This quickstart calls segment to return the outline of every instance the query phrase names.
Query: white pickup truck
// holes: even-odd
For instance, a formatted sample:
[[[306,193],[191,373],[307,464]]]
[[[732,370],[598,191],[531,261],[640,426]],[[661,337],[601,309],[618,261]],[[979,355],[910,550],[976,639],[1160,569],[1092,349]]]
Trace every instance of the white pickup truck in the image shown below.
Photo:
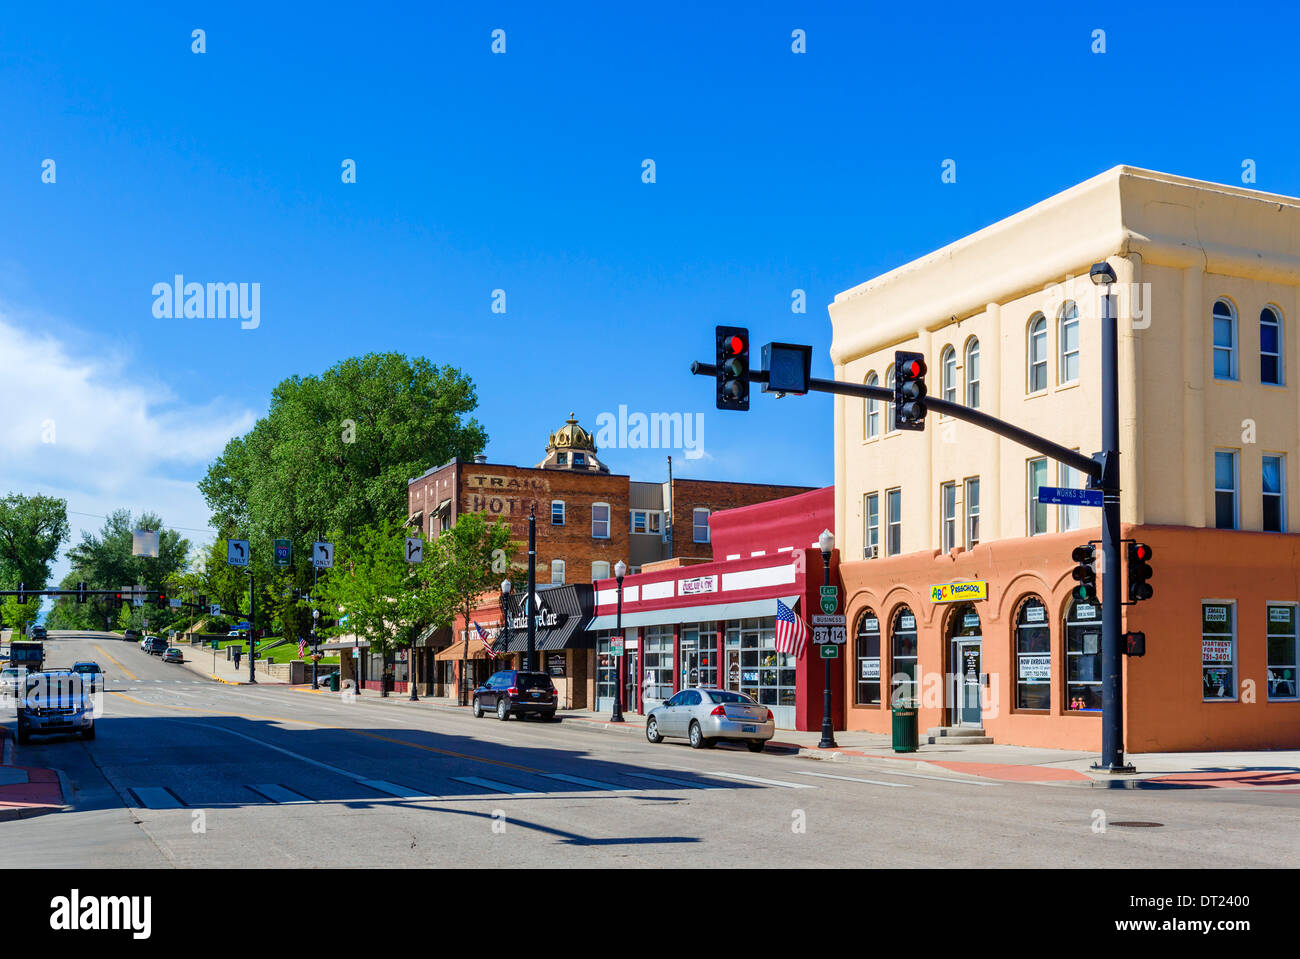
[[[32,735],[48,735],[78,733],[85,739],[95,739],[94,702],[79,673],[65,671],[28,673],[22,684],[23,690],[17,701],[17,739],[20,744],[26,744]]]

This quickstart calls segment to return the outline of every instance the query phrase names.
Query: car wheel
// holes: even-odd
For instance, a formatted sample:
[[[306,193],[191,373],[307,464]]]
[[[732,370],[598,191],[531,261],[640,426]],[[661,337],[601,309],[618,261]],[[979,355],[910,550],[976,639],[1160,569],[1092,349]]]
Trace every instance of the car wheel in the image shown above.
[[[663,737],[659,732],[656,718],[652,716],[648,718],[646,728],[646,737],[649,742],[653,744],[657,744],[663,741]]]
[[[82,731],[83,738],[87,740],[92,740],[96,738],[94,725],[92,724],[90,727]]]
[[[765,745],[765,741],[759,740],[752,740],[747,742],[747,746],[750,751],[756,753],[763,752]]]
[[[554,710],[549,712],[544,712],[540,714],[541,720],[548,722],[552,722],[556,721],[556,716]]]
[[[689,731],[689,738],[691,747],[697,749],[707,748],[713,745],[712,741],[704,737],[700,726],[698,722],[692,721]]]
[[[472,715],[476,718],[481,718],[483,715],[483,710],[478,697],[474,696],[472,703]]]
[[[498,720],[505,721],[509,718],[509,710],[506,700],[503,698],[498,700],[496,712]]]

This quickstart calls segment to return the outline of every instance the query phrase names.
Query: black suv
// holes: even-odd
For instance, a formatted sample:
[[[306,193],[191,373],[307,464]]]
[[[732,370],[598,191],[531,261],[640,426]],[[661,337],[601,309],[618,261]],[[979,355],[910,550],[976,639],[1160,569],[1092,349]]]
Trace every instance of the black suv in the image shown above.
[[[542,672],[530,672],[519,670],[506,670],[495,673],[472,693],[472,711],[476,718],[482,717],[485,711],[495,710],[497,718],[504,721],[513,713],[523,717],[534,714],[548,720],[554,718],[558,701],[557,692],[550,676]]]
[[[150,654],[155,655],[162,656],[168,647],[167,641],[161,637],[148,637],[145,646],[144,651]]]
[[[29,639],[34,640],[44,640],[48,639],[46,626],[37,624],[31,626],[29,632]]]

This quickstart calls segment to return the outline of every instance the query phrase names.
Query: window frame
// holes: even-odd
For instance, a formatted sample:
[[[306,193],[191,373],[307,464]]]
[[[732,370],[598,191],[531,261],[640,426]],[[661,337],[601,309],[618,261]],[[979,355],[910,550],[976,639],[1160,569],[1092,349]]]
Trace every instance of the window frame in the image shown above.
[[[693,543],[702,544],[706,544],[710,543],[710,531],[708,519],[711,514],[710,510],[706,507],[693,508],[692,515],[692,525]],[[704,521],[702,525],[703,531],[703,538],[700,538],[700,533],[701,525],[699,521],[699,514],[704,512]]]
[[[1081,507],[1077,505],[1058,505],[1057,512],[1057,532],[1077,530],[1081,528]],[[1084,488],[1073,484],[1083,484],[1084,474],[1065,463],[1058,462],[1058,485],[1063,488]]]
[[[567,508],[564,500],[552,500],[551,505],[551,525],[556,526],[562,526],[566,525],[567,513]],[[556,522],[556,506],[559,505],[559,523]]]
[[[1300,605],[1293,601],[1266,601],[1265,629],[1266,699],[1270,702],[1300,702]],[[1271,675],[1275,665],[1272,661],[1271,641],[1275,638],[1282,637],[1283,633],[1273,633],[1269,631],[1272,625],[1272,616],[1271,611],[1276,608],[1285,608],[1291,611],[1291,631],[1289,635],[1291,650],[1291,663],[1277,663],[1276,668],[1290,670],[1292,694],[1284,696],[1273,696]]]
[[[1048,388],[1048,373],[1047,369],[1048,355],[1048,326],[1045,314],[1036,311],[1030,318],[1027,328],[1026,354],[1027,366],[1026,395],[1033,396],[1045,393]],[[1035,338],[1040,335],[1042,339],[1041,359],[1035,359]],[[1042,385],[1035,388],[1035,368],[1041,368]]]
[[[1211,370],[1213,379],[1225,382],[1234,382],[1239,381],[1238,351],[1239,345],[1239,333],[1238,312],[1234,303],[1225,297],[1219,297],[1213,303],[1211,313],[1212,317],[1211,330]],[[1231,342],[1229,346],[1220,346],[1217,341],[1217,331],[1214,326],[1219,319],[1230,322]],[[1229,375],[1219,376],[1216,361],[1221,352],[1227,352],[1229,365]],[[1216,311],[1221,304],[1227,309],[1227,315],[1221,315]]]
[[[940,512],[941,552],[947,553],[956,546],[957,530],[956,481],[949,481],[940,484]]]
[[[863,493],[863,508],[864,558],[880,558],[880,492]],[[865,550],[874,546],[874,555],[869,557]],[[874,511],[874,522],[870,521]]]
[[[1103,684],[1101,664],[1102,657],[1101,644],[1101,633],[1103,617],[1102,604],[1094,600],[1083,603],[1073,599],[1066,605],[1062,638],[1063,660],[1062,678],[1064,693],[1062,710],[1064,714],[1088,713],[1100,716],[1102,706],[1074,709],[1070,697],[1070,686],[1083,686],[1096,687],[1099,693]],[[1071,651],[1071,629],[1096,626],[1097,650],[1093,653]],[[1097,678],[1088,680],[1071,680],[1070,659],[1072,657],[1095,656],[1095,670]],[[1073,615],[1081,604],[1095,609],[1095,616],[1084,618]]]
[[[915,612],[906,604],[901,604],[894,611],[890,619],[889,641],[890,687],[890,701],[891,707],[901,702],[900,693],[903,687],[910,686],[913,693],[909,700],[914,706],[919,704],[920,673],[919,668],[919,630]],[[900,655],[897,650],[897,638],[899,633],[912,633],[914,653]],[[901,682],[897,681],[899,674],[898,665],[900,661],[909,663],[913,666],[909,679]],[[910,615],[914,621],[911,627],[902,626],[903,615]]]
[[[855,665],[854,692],[854,706],[883,708],[881,667],[883,663],[882,649],[883,633],[878,615],[869,606],[859,612],[854,633],[854,652],[853,657]],[[873,629],[867,627],[868,620],[874,621],[875,653],[873,657],[869,651],[864,652],[864,640],[870,640]],[[875,680],[863,676],[864,671],[870,671],[866,665],[874,661],[875,665]],[[869,690],[874,684],[875,690],[875,698],[871,700]]]
[[[879,400],[869,397],[864,400],[864,441],[877,439],[880,434],[880,425],[879,421],[880,415]],[[864,385],[873,387],[879,385],[879,379],[875,371],[869,371],[864,381]]]
[[[968,339],[964,350],[963,375],[965,390],[965,405],[973,409],[980,409],[980,375],[979,371],[980,357],[980,346],[978,337],[972,336]]]
[[[947,345],[941,352],[940,362],[941,378],[941,398],[954,403],[958,402],[957,371],[956,349],[951,345]]]
[[[1284,319],[1281,309],[1274,304],[1268,303],[1260,311],[1260,382],[1264,385],[1284,386],[1286,382],[1285,364]],[[1276,351],[1265,351],[1263,342],[1264,326],[1273,325],[1276,330]],[[1264,357],[1273,357],[1276,363],[1276,379],[1270,380],[1264,378]],[[1265,314],[1272,316],[1272,321],[1264,321]]]
[[[1215,529],[1223,529],[1240,530],[1240,450],[1216,448],[1212,460],[1212,486],[1214,497]],[[1233,525],[1229,527],[1219,526],[1218,501],[1221,493],[1231,493],[1233,505]],[[1218,460],[1220,455],[1225,455],[1229,457],[1232,465],[1232,486],[1230,489],[1218,487]]]
[[[895,406],[892,401],[886,401],[885,406],[885,435],[895,434],[899,432],[897,427]],[[886,370],[885,388],[891,391],[894,389],[895,381],[895,372],[892,365]]]
[[[550,563],[550,581],[551,585],[562,585],[566,582],[567,570],[567,564],[565,560],[561,559],[553,559]],[[558,571],[560,578],[556,581],[557,565],[558,563]]]
[[[606,502],[594,502],[592,505],[592,527],[591,538],[596,539],[610,539],[612,531],[612,510],[610,504]],[[603,507],[605,511],[604,526],[604,534],[600,535],[597,531],[598,526],[597,511],[599,507]]]
[[[1013,701],[1016,712],[1051,713],[1051,686],[1052,645],[1049,607],[1042,597],[1031,593],[1021,598],[1013,608],[1015,613],[1012,619],[1013,629],[1014,696]],[[1022,679],[1020,664],[1022,657],[1047,655],[1049,673],[1045,679],[1027,682]],[[1047,653],[1036,651],[1026,652],[1022,647],[1022,629],[1041,629],[1047,632]],[[1021,686],[1047,686],[1047,703],[1045,707],[1021,705]],[[1042,610],[1042,623],[1036,624],[1022,622],[1031,603],[1037,603],[1037,608]]]
[[[1265,451],[1261,456],[1261,496],[1263,501],[1262,505],[1266,508],[1269,497],[1275,497],[1278,502],[1278,529],[1269,529],[1266,524],[1267,520],[1267,508],[1263,510],[1261,518],[1261,530],[1267,532],[1285,533],[1288,529],[1286,488],[1287,484],[1286,457],[1285,453]],[[1278,464],[1278,493],[1269,493],[1264,487],[1265,478],[1264,463],[1269,460],[1276,460]]]
[[[1027,501],[1026,524],[1027,536],[1031,537],[1048,533],[1048,516],[1047,505],[1041,502],[1034,484],[1034,477],[1035,467],[1041,463],[1042,469],[1042,480],[1038,484],[1039,489],[1046,484],[1047,472],[1047,456],[1027,459],[1026,485]],[[1038,516],[1038,509],[1042,509],[1042,528],[1035,530],[1036,522]]]
[[[980,540],[978,527],[980,515],[980,476],[963,478],[963,505],[965,548],[969,550],[979,544]],[[974,536],[972,536],[972,519],[975,525]],[[970,495],[973,487],[975,496]]]
[[[901,486],[886,490],[886,510],[885,517],[886,539],[886,556],[902,555],[902,547]],[[898,503],[898,519],[896,524],[892,517],[892,503]],[[894,527],[897,526],[897,549],[891,549]]]
[[[1202,703],[1237,702],[1239,698],[1238,679],[1238,631],[1239,623],[1236,600],[1202,599],[1202,623],[1201,627],[1202,649],[1201,671],[1202,675]],[[1221,637],[1228,636],[1231,644],[1231,656],[1227,667],[1231,674],[1232,685],[1231,696],[1217,697],[1206,697],[1205,692],[1205,672],[1207,668],[1204,657],[1204,642],[1207,637]],[[1231,627],[1227,633],[1211,633],[1206,631],[1205,609],[1209,606],[1223,606],[1228,608]],[[1221,666],[1212,666],[1208,668],[1221,668]]]
[[[1058,311],[1057,322],[1058,386],[1072,385],[1079,383],[1081,372],[1081,350],[1079,340],[1080,333],[1079,312],[1077,304],[1074,300],[1066,300]],[[1075,346],[1074,350],[1067,350],[1066,326],[1073,326],[1074,330]],[[1073,378],[1068,376],[1068,365],[1071,357],[1075,360],[1075,369]]]
[[[597,560],[591,561],[591,578],[592,582],[611,578],[611,567],[609,561]],[[597,567],[603,567],[604,571],[604,575],[598,575]]]

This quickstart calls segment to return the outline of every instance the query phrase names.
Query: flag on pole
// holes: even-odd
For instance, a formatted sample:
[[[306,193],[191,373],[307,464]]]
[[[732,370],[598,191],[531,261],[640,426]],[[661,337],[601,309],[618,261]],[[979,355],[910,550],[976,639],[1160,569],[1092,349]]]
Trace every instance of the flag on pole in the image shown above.
[[[790,608],[778,599],[775,623],[775,647],[778,652],[793,653],[796,659],[802,658],[807,636],[807,631],[802,618],[795,615]]]
[[[484,630],[476,621],[472,621],[473,625],[477,632],[479,639],[487,653],[490,657],[495,658],[496,654]]]
[[[300,636],[298,644],[298,655],[299,659],[303,659],[305,655],[306,645],[305,640]]]

